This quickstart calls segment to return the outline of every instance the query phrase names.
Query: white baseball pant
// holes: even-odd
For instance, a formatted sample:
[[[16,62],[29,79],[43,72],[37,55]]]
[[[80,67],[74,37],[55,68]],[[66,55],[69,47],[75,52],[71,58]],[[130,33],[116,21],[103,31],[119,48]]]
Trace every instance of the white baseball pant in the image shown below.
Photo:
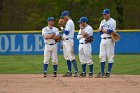
[[[70,60],[71,61],[75,59],[74,52],[74,43],[73,39],[68,39],[70,40],[64,40],[63,43],[63,49],[64,57],[66,60]]]
[[[89,43],[87,44],[79,44],[79,57],[81,64],[86,64],[90,65],[94,63],[93,62],[91,54],[92,48],[91,49],[91,44]]]
[[[57,49],[57,44],[51,45],[45,44],[44,55],[44,64],[49,64],[49,60],[51,56],[52,62],[53,65],[57,65],[58,63]]]
[[[114,61],[114,52],[115,42],[111,39],[101,39],[100,48],[100,55],[99,53],[100,62],[105,62],[107,57],[108,57],[108,63],[113,63]]]

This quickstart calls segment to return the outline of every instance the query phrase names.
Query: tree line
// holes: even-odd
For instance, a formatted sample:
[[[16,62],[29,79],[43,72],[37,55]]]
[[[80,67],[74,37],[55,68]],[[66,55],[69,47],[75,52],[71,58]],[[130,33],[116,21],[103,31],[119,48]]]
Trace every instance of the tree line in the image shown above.
[[[98,29],[100,22],[103,18],[101,14],[102,10],[105,8],[109,8],[111,12],[111,17],[115,19],[117,22],[117,29],[138,29],[140,28],[139,23],[140,25],[139,15],[140,17],[140,7],[139,9],[140,4],[140,0],[134,0],[136,1],[130,0],[0,0],[0,30],[40,30],[45,26],[47,25],[47,17],[51,16],[55,17],[56,21],[55,26],[57,26],[58,18],[59,20],[62,11],[66,10],[70,11],[71,15],[71,17],[73,20],[75,24],[76,29],[79,29],[78,23],[77,22],[81,16],[87,16],[89,20],[89,24],[95,29]]]

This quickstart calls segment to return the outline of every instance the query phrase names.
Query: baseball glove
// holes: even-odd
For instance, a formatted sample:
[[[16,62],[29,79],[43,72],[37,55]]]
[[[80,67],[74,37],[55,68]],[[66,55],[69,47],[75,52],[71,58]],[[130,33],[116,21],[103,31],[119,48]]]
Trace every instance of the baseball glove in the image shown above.
[[[61,27],[65,27],[66,23],[66,20],[62,18],[60,18],[58,22],[58,26]]]
[[[85,38],[85,42],[88,43],[92,42],[94,40],[93,36],[89,36]]]
[[[57,42],[58,42],[62,40],[62,36],[58,36],[57,39],[54,40]]]
[[[111,38],[115,41],[119,41],[120,39],[120,37],[117,33],[113,32],[111,34]]]

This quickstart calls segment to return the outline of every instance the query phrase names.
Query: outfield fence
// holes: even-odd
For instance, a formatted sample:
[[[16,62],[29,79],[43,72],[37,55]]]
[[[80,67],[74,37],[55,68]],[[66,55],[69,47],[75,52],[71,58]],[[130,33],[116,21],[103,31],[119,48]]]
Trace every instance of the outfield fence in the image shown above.
[[[41,31],[0,31],[0,55],[20,54],[43,54],[44,47],[43,38],[41,34]],[[140,52],[140,30],[117,30],[117,32],[120,36],[121,38],[119,42],[116,42],[115,49],[115,53],[118,54],[135,54],[139,54]],[[101,37],[100,39],[100,34],[95,29],[94,36],[94,42],[92,42],[92,54],[98,54],[99,52],[99,48]],[[79,43],[76,37],[77,37],[78,32],[76,31],[74,35],[74,53],[77,54],[78,54],[78,45]],[[61,44],[62,43],[58,43],[58,54],[62,54],[63,52],[60,48]]]

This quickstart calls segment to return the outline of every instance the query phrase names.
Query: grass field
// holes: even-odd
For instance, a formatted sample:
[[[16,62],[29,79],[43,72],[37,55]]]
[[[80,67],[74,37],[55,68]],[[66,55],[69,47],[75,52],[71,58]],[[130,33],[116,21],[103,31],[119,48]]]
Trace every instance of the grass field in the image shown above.
[[[43,61],[43,55],[10,55],[6,56],[2,55],[0,57],[0,74],[38,74],[43,73],[43,64],[42,59]],[[117,55],[115,56],[115,60],[112,71],[112,74],[129,74],[140,75],[140,55],[136,54],[130,55],[130,54],[128,55]],[[65,61],[62,55],[59,55],[59,60],[58,73],[62,74],[66,72],[67,70],[66,62]],[[94,65],[94,73],[98,73],[100,68],[99,67],[100,65],[98,55],[93,55]],[[53,73],[53,69],[52,67],[51,60],[49,65],[48,72],[49,73]],[[76,55],[77,62],[78,64],[79,72],[81,72],[81,66],[78,57],[78,55]],[[88,70],[88,65],[87,67],[87,72]],[[106,69],[107,71],[107,66]]]

